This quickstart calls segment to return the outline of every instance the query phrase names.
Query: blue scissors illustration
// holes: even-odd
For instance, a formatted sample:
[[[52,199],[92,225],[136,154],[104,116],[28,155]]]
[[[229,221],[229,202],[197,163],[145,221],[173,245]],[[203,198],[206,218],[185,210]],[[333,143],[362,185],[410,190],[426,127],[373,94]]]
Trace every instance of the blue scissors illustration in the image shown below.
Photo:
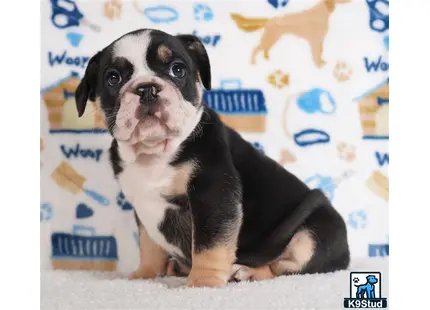
[[[79,10],[76,4],[73,0],[51,0],[52,10],[51,20],[54,26],[60,29],[63,29],[75,26],[79,26],[80,24],[85,25],[92,29],[93,31],[100,32],[100,27],[91,23],[85,19],[83,14]]]
[[[388,11],[389,1],[387,0],[367,0],[367,3],[369,7],[370,13],[370,28],[375,31],[379,32],[383,32],[388,29],[389,29],[389,17],[388,13],[382,12],[381,9],[385,11],[385,10]]]

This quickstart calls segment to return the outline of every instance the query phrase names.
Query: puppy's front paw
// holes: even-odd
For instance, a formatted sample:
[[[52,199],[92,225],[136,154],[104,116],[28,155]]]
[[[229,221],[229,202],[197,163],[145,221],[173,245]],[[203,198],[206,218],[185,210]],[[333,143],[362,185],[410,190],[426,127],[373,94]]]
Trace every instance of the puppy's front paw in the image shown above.
[[[232,274],[230,277],[230,281],[240,282],[241,281],[246,281],[251,279],[252,275],[251,269],[246,266],[237,264],[234,264],[232,268]]]
[[[268,265],[255,268],[248,267],[243,265],[234,264],[232,270],[232,274],[229,281],[241,282],[239,281],[258,281],[262,280],[271,279],[275,277],[275,276]]]
[[[138,269],[128,275],[128,279],[130,280],[143,279],[153,279],[157,277],[158,275],[158,273],[153,271],[153,270],[147,268],[139,267]]]
[[[203,270],[195,271],[197,270],[192,270],[188,278],[187,285],[189,287],[216,287],[220,288],[225,286],[227,282],[227,276],[222,272],[215,270]]]

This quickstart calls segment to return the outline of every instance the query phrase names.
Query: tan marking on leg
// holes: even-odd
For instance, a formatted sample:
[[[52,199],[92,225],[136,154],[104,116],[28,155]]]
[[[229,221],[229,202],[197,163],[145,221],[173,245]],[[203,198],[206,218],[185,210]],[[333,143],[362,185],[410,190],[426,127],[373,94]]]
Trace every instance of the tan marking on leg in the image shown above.
[[[291,241],[288,245],[280,259],[270,265],[272,272],[277,276],[287,273],[298,273],[303,269],[313,256],[316,244],[311,232],[308,230],[301,230],[294,235]]]
[[[188,278],[187,285],[190,287],[224,287],[231,276],[233,263],[236,259],[237,242],[242,220],[242,212],[241,205],[238,206],[239,213],[236,219],[236,221],[229,223],[229,226],[224,226],[224,240],[217,245],[209,249],[197,253],[195,250],[194,223],[192,226],[192,267]]]
[[[129,275],[129,279],[136,279],[140,278],[145,279],[151,279],[156,277],[160,275],[164,275],[165,271],[168,254],[158,245],[151,240],[144,227],[140,224],[139,231],[140,260],[138,268],[133,272]]]
[[[231,275],[232,265],[235,259],[235,253],[236,249],[235,246],[225,245],[221,245],[212,249],[206,250],[199,253],[192,253],[192,268],[188,278],[188,286],[195,287],[224,287]]]
[[[172,52],[168,47],[164,45],[160,45],[157,50],[157,54],[158,58],[164,63],[167,63],[171,57],[172,56]]]
[[[187,194],[188,190],[188,184],[197,166],[193,161],[191,161],[186,163],[179,166],[176,173],[173,178],[170,185],[167,189],[163,194],[169,196],[173,196]]]
[[[254,273],[251,278],[252,281],[258,281],[262,280],[271,279],[275,277],[269,265],[263,265],[265,266],[258,267],[254,269]]]

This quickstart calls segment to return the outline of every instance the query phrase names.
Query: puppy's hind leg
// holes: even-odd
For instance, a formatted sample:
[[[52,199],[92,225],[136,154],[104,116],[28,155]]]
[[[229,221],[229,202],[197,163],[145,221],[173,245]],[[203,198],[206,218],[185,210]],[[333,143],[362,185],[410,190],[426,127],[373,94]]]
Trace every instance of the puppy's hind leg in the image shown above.
[[[313,234],[307,229],[304,229],[299,231],[295,234],[286,248],[284,252],[278,260],[270,264],[270,268],[274,275],[277,276],[287,274],[294,274],[301,273],[305,267],[312,258],[315,252],[316,244]]]
[[[305,266],[313,257],[316,244],[312,234],[308,229],[304,229],[297,232],[293,237],[283,253],[277,260],[270,264],[256,267],[249,267],[242,265],[233,265],[233,272],[231,278],[232,281],[242,281],[249,280],[254,281],[270,279],[281,275],[301,273]]]

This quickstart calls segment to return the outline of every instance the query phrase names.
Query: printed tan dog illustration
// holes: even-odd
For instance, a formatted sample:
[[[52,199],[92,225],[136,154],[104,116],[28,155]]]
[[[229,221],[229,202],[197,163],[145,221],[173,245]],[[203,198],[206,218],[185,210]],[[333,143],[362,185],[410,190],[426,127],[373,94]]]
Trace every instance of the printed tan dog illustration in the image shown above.
[[[326,63],[322,58],[324,40],[327,34],[330,14],[334,11],[336,4],[344,3],[348,3],[352,0],[323,0],[315,6],[303,11],[296,13],[290,13],[269,19],[270,18],[252,18],[244,17],[238,14],[232,13],[230,17],[235,21],[239,28],[247,32],[252,32],[264,28],[264,31],[259,44],[252,52],[251,61],[252,65],[256,63],[256,56],[258,52],[263,51],[265,59],[269,59],[269,51],[282,35],[287,34],[292,34],[305,39],[309,42],[312,51],[312,55],[314,62],[317,67],[323,67]]]

